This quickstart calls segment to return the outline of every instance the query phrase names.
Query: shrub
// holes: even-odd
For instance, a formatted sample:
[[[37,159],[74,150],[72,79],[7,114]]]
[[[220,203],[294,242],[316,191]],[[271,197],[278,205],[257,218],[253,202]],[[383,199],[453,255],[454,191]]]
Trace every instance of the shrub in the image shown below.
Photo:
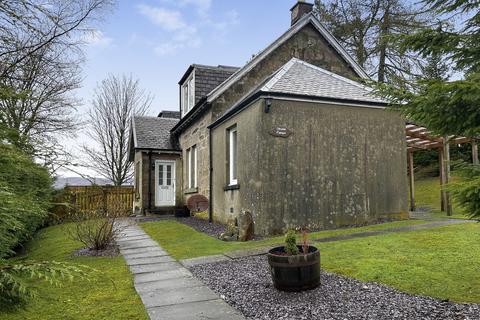
[[[0,259],[5,258],[12,254],[14,248],[31,238],[36,230],[44,223],[50,203],[52,181],[47,170],[39,165],[35,164],[31,157],[10,145],[0,143]]]
[[[452,194],[457,203],[466,210],[468,216],[473,219],[480,219],[480,165],[476,165],[461,163],[456,165],[457,169],[456,174],[460,177],[459,181],[449,185],[448,189]]]
[[[123,216],[122,211],[111,209],[108,211],[101,209],[96,210],[80,212],[73,215],[72,219],[74,222],[70,234],[73,240],[79,241],[85,245],[85,247],[91,250],[103,250],[112,245],[115,238],[118,234],[122,232],[122,228],[116,222],[118,218]]]
[[[299,254],[299,250],[296,244],[296,234],[294,230],[290,230],[286,233],[285,240],[285,252],[290,255],[297,255]]]

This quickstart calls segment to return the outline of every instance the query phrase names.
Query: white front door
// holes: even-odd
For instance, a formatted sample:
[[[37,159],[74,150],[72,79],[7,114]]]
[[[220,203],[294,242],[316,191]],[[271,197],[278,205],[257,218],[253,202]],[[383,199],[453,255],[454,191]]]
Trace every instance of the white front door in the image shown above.
[[[156,188],[155,199],[155,206],[159,207],[164,206],[175,206],[175,161],[155,161],[155,184]]]

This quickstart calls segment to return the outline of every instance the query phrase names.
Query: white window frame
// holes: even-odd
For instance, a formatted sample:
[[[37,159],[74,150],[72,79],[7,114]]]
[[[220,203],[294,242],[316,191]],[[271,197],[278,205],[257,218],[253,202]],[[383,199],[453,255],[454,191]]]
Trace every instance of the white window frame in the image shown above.
[[[197,150],[197,146],[195,145],[187,149],[187,184],[188,188],[196,188],[198,187],[197,172],[197,163],[198,159]],[[193,172],[193,184],[192,181],[192,156],[193,158],[193,165],[194,163]]]
[[[184,117],[191,109],[192,109],[195,104],[195,71],[192,71],[192,72],[189,76],[183,83],[181,86],[181,99],[182,111]]]
[[[229,149],[228,170],[229,174],[229,186],[236,185],[238,184],[238,178],[236,175],[234,178],[234,173],[235,171],[238,176],[238,168],[237,159],[238,155],[237,154],[238,135],[237,128],[238,127],[234,126],[228,129]],[[234,143],[234,133],[236,136],[236,143]]]

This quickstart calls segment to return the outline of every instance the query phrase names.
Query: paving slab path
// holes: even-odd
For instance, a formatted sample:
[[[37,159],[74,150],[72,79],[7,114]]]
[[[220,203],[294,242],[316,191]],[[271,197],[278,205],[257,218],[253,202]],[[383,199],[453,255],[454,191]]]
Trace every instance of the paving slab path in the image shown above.
[[[193,276],[192,273],[175,260],[142,230],[133,220],[126,219],[118,222],[117,226],[121,231],[116,241],[123,256],[131,272],[134,276],[134,285],[145,306],[151,320],[182,320],[211,319],[240,320],[245,319],[239,312],[230,306],[209,288]]]

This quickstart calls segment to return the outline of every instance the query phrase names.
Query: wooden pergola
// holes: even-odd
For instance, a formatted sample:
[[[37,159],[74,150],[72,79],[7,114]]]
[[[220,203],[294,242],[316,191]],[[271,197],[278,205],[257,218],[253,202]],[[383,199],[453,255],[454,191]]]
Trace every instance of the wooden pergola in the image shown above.
[[[477,139],[468,137],[450,136],[436,136],[425,127],[411,123],[406,123],[407,154],[409,182],[410,188],[410,210],[415,211],[415,197],[414,172],[413,153],[417,151],[434,149],[438,149],[439,160],[441,192],[441,210],[447,212],[447,215],[452,215],[452,205],[449,192],[446,191],[444,187],[450,180],[450,144],[461,144],[470,143],[472,148],[472,160],[474,164],[479,164]]]

